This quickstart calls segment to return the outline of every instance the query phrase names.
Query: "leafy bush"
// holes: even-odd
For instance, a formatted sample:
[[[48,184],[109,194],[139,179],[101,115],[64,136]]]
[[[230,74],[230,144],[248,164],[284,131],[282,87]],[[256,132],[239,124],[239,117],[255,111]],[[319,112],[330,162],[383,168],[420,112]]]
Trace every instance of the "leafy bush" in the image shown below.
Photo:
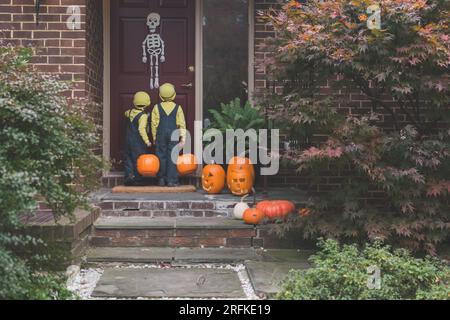
[[[98,142],[95,125],[89,118],[90,110],[82,105],[70,104],[63,94],[68,89],[68,85],[51,76],[37,73],[28,63],[32,53],[29,49],[2,47],[0,51],[0,235],[0,298],[13,299],[46,299],[67,297],[68,293],[59,277],[42,269],[51,257],[51,253],[25,256],[19,254],[24,251],[33,252],[33,247],[45,245],[41,240],[22,235],[24,231],[20,221],[25,214],[31,213],[36,209],[38,200],[45,201],[57,217],[64,215],[71,216],[77,206],[87,205],[86,194],[98,184],[98,174],[102,167],[102,159],[92,152]]]
[[[431,257],[423,259],[417,259],[413,257],[404,249],[393,250],[388,246],[384,246],[379,241],[371,245],[367,245],[360,251],[356,245],[346,245],[340,246],[338,242],[333,240],[322,241],[319,244],[320,251],[309,259],[314,266],[310,269],[301,271],[291,271],[287,278],[282,282],[282,290],[276,298],[281,299],[308,300],[364,300],[373,299],[386,300],[409,299],[430,299],[443,300],[450,299],[450,268],[442,262]],[[377,275],[373,272],[378,268],[381,282],[377,283],[374,279]]]
[[[225,139],[226,130],[236,130],[241,129],[245,132],[251,129],[257,130],[266,127],[266,122],[259,109],[251,105],[249,101],[242,105],[240,99],[236,98],[228,103],[229,104],[222,103],[220,112],[213,109],[209,110],[209,111],[213,117],[210,127],[205,129],[212,128],[221,132],[224,138],[224,155],[226,148],[231,148],[228,150],[236,150],[235,141],[231,139],[229,140]],[[248,139],[246,142],[246,150],[248,150],[248,146],[250,142],[258,142],[256,141],[252,141],[253,137],[248,135]],[[214,132],[209,137],[208,132],[203,137],[207,140],[211,138]]]
[[[437,244],[447,241],[450,233],[450,210],[449,205],[450,183],[450,131],[448,125],[450,118],[450,88],[448,84],[450,64],[450,36],[450,1],[380,0],[382,28],[370,30],[367,25],[366,8],[373,3],[365,0],[309,1],[304,6],[292,0],[279,11],[270,12],[265,16],[278,34],[269,44],[274,54],[264,63],[273,80],[284,86],[283,94],[270,94],[265,102],[273,118],[281,125],[287,123],[285,130],[292,133],[292,128],[301,127],[308,130],[297,130],[298,139],[310,142],[308,148],[291,152],[287,156],[304,175],[311,178],[309,215],[294,221],[306,237],[323,236],[363,241],[378,238],[417,250],[424,250],[435,254]],[[324,176],[336,185],[331,193],[316,187]],[[351,95],[357,95],[366,102],[356,105],[347,99]]]
[[[261,115],[258,109],[252,106],[248,101],[242,106],[239,98],[234,99],[227,104],[222,103],[220,113],[216,110],[212,109],[209,111],[213,116],[212,127],[219,130],[224,133],[229,129],[233,130],[240,129],[246,130],[263,128],[265,124],[265,120]]]

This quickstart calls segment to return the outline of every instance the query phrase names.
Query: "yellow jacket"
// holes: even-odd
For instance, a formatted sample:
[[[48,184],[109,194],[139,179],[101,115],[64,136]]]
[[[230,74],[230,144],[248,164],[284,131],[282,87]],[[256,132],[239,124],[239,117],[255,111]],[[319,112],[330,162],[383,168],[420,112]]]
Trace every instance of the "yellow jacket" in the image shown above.
[[[184,113],[181,107],[180,107],[177,113],[176,118],[176,124],[180,131],[181,140],[185,142],[186,132],[186,125]],[[153,109],[152,114],[151,128],[153,137],[153,141],[156,142],[157,131],[159,124],[160,120],[160,116],[158,106],[159,105],[155,105]],[[168,101],[161,103],[162,108],[168,116],[177,106],[174,102]]]
[[[147,132],[148,120],[148,114],[144,113],[139,120],[138,124],[139,126],[139,132],[141,137],[146,145],[149,145],[150,143],[149,137]],[[125,113],[125,117],[129,119],[129,121],[133,121],[135,117],[145,110],[144,109],[135,107],[135,108],[126,111]]]

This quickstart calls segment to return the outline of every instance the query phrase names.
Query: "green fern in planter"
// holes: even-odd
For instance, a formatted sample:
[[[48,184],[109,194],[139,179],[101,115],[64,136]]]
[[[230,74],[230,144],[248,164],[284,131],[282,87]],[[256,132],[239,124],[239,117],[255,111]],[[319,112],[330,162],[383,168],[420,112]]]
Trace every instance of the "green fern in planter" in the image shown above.
[[[213,109],[209,111],[213,117],[211,124],[207,129],[215,129],[220,131],[224,136],[224,156],[227,147],[232,148],[236,148],[235,141],[231,139],[227,140],[225,136],[227,130],[234,130],[241,129],[245,132],[251,129],[257,130],[259,129],[266,128],[266,121],[258,108],[251,105],[248,101],[242,106],[240,99],[236,98],[227,104],[222,103],[220,111]],[[250,134],[246,142],[246,152],[248,149],[249,142],[255,142]],[[210,139],[215,134],[212,132],[206,132],[204,136],[205,139]]]
[[[265,127],[266,123],[265,119],[262,116],[258,108],[252,106],[248,101],[242,106],[239,97],[226,104],[222,103],[220,112],[213,109],[208,111],[213,115],[212,127],[219,130],[224,133],[229,129],[242,129],[245,131],[251,129],[260,129]]]

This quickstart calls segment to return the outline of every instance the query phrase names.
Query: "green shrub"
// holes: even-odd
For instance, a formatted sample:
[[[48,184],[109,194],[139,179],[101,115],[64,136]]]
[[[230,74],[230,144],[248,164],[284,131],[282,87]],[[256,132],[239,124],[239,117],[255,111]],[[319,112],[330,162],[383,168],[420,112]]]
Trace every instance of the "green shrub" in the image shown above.
[[[228,103],[222,103],[220,111],[214,110],[215,109],[208,110],[213,117],[210,127],[205,129],[214,128],[214,131],[218,130],[222,133],[224,141],[224,155],[226,155],[226,150],[233,150],[237,151],[237,148],[235,139],[226,139],[226,134],[227,130],[236,130],[241,129],[245,132],[252,129],[258,130],[266,127],[266,122],[259,109],[259,108],[252,106],[248,100],[243,106],[240,99],[236,98]],[[257,143],[251,135],[249,135],[245,142],[245,151],[248,152],[250,142]],[[215,133],[206,131],[204,138],[206,141],[211,140]]]
[[[385,300],[408,299],[436,299],[441,300],[450,299],[450,268],[442,262],[435,258],[429,257],[418,259],[411,256],[407,250],[402,249],[392,250],[389,246],[385,246],[378,242],[366,246],[361,250],[355,245],[341,245],[333,240],[320,240],[319,245],[320,251],[309,259],[313,265],[311,269],[303,271],[291,271],[287,278],[282,282],[282,290],[276,298],[281,299],[308,300],[365,300],[374,299]],[[378,287],[373,280],[375,274],[371,267],[378,268],[381,280]]]
[[[78,206],[87,205],[87,193],[97,186],[103,163],[101,157],[95,155],[93,151],[98,145],[97,129],[89,116],[92,111],[85,102],[68,101],[63,94],[70,87],[55,77],[35,72],[28,62],[32,55],[32,50],[20,48],[2,47],[0,51],[0,249],[0,299],[43,299],[66,298],[70,296],[60,275],[45,270],[44,266],[52,265],[52,252],[38,249],[46,245],[41,241],[29,236],[25,236],[21,219],[24,215],[32,213],[36,209],[38,200],[45,201],[54,212],[56,219],[62,215],[71,216]]]

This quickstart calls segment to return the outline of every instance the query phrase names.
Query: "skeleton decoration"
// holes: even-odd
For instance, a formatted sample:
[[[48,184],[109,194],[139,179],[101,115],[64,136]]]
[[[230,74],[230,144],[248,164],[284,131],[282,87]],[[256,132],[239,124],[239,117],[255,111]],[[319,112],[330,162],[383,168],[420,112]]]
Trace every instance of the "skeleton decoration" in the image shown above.
[[[150,89],[155,89],[159,88],[159,63],[165,63],[165,49],[164,42],[159,34],[156,33],[157,26],[160,26],[161,18],[158,13],[150,13],[147,18],[147,25],[150,32],[147,36],[142,44],[143,54],[143,63],[147,63],[149,58],[150,64]]]

